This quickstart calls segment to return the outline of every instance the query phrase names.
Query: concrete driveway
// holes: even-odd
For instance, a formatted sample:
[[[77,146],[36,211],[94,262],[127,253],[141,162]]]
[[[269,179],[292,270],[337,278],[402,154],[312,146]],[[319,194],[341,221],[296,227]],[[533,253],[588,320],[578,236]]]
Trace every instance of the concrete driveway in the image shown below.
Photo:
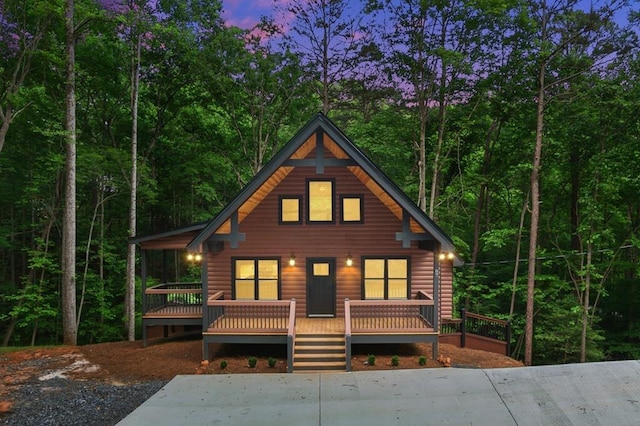
[[[640,361],[622,361],[616,362],[500,369],[428,369],[319,374],[263,374],[178,376],[123,420],[119,425],[350,425],[569,425],[640,425]]]

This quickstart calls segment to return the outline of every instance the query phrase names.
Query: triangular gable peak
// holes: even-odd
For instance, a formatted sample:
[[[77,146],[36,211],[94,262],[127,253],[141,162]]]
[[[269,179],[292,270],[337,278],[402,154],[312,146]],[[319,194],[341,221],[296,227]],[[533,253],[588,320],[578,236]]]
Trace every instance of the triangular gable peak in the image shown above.
[[[239,231],[239,224],[297,167],[315,167],[316,174],[323,175],[325,167],[345,167],[371,191],[403,224],[403,230],[396,233],[396,240],[402,241],[404,247],[408,247],[412,241],[437,241],[442,251],[453,251],[453,244],[449,237],[423,212],[323,114],[318,114],[293,137],[260,171],[247,185],[236,198],[189,243],[188,250],[194,252],[201,251],[206,241],[229,241],[231,248],[237,248],[240,241],[245,241],[245,235]]]

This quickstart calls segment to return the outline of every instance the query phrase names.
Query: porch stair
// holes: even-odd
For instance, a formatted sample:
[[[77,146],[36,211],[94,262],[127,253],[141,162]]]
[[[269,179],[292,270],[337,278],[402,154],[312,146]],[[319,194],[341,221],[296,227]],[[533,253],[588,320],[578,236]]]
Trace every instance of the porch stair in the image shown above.
[[[340,334],[297,334],[294,343],[294,349],[293,372],[298,373],[323,372],[346,372],[346,348],[344,335]]]

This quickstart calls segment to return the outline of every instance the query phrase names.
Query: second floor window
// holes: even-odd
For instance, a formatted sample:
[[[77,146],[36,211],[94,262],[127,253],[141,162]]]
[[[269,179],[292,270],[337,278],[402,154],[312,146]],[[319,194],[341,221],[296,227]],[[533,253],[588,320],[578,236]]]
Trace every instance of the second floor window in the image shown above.
[[[334,223],[334,180],[307,180],[307,219],[308,223]]]

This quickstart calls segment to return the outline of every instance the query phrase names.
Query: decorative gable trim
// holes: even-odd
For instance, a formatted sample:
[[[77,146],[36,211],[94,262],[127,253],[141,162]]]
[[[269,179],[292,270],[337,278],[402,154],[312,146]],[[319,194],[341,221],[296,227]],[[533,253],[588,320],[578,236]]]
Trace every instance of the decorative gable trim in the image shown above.
[[[396,232],[396,241],[402,241],[402,248],[411,248],[411,241],[431,241],[435,239],[429,234],[425,233],[417,233],[411,232],[410,225],[411,216],[409,214],[406,210],[403,210],[402,225],[402,232]]]
[[[375,165],[322,113],[318,114],[306,124],[254,177],[242,190],[187,246],[188,251],[199,251],[204,242],[210,239],[218,240],[229,239],[237,247],[238,241],[244,241],[245,235],[238,232],[238,211],[269,178],[281,168],[290,168],[296,166],[305,166],[316,167],[317,174],[323,174],[326,166],[347,166],[351,169],[355,167],[362,169],[382,190],[389,197],[402,208],[403,231],[395,236],[399,241],[403,241],[403,247],[415,240],[421,241],[431,239],[438,240],[443,251],[454,251],[453,243],[446,233],[409,199],[407,195]],[[309,145],[315,139],[316,159],[306,159],[298,150],[302,148],[308,153],[312,149]],[[213,235],[231,217],[231,234],[222,233]],[[411,231],[411,219],[427,232],[419,234]],[[325,158],[325,149],[329,149],[337,158]],[[235,215],[235,229],[233,223],[233,215]]]

